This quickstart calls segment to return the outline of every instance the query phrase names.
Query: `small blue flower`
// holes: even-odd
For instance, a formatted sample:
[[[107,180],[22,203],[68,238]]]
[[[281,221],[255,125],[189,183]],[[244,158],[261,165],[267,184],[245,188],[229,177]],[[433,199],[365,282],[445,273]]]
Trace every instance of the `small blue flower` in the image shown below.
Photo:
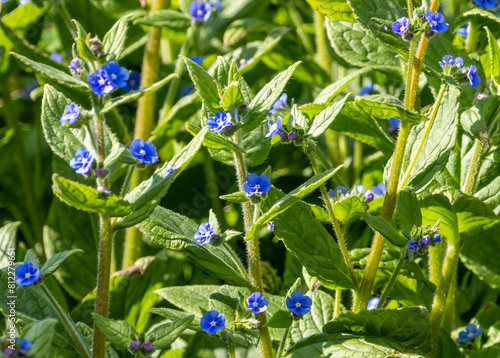
[[[269,221],[267,224],[268,229],[269,231],[273,231],[277,229],[278,228],[275,224],[274,221]]]
[[[433,237],[433,241],[437,243],[441,242],[441,235],[439,234],[435,234]]]
[[[80,107],[76,104],[73,103],[66,106],[65,112],[61,117],[59,122],[63,125],[71,125],[77,122],[78,119],[80,115]]]
[[[122,88],[126,87],[129,79],[130,75],[129,71],[125,68],[120,66],[117,61],[110,61],[104,66],[104,70],[107,72],[110,81],[113,86],[117,88]]]
[[[312,299],[308,296],[304,296],[301,291],[294,291],[291,295],[291,297],[286,297],[286,306],[293,314],[298,315],[302,315],[308,313],[311,309],[312,303]]]
[[[222,1],[218,0],[211,0],[211,2],[212,6],[218,10],[218,11],[222,11],[223,9],[223,5]]]
[[[372,93],[375,85],[376,84],[372,82],[372,83],[366,85],[361,88],[359,93],[357,94],[360,96],[362,96],[367,95]]]
[[[372,297],[369,301],[367,306],[367,310],[371,310],[376,309],[380,301],[380,298],[378,297]]]
[[[376,186],[373,186],[370,190],[374,195],[376,197],[381,197],[385,195],[386,193],[386,187],[384,183],[381,183]]]
[[[272,108],[269,112],[269,114],[273,115],[277,114],[278,110],[282,108],[287,105],[287,95],[288,94],[284,93],[275,101]]]
[[[140,89],[141,79],[141,74],[136,71],[132,70],[130,74],[129,78],[125,87],[123,88],[126,93],[130,92],[131,90],[136,91]]]
[[[459,35],[467,37],[469,36],[470,28],[470,22],[466,28],[460,28],[456,30],[456,33]]]
[[[471,65],[469,70],[467,74],[467,77],[469,81],[470,86],[475,89],[481,84],[481,79],[480,77],[477,73],[477,68],[473,65]]]
[[[460,331],[459,334],[457,341],[463,342],[470,341],[475,338],[481,336],[482,332],[482,328],[478,327],[474,324],[468,324],[465,329],[465,331]]]
[[[337,193],[339,192],[343,195],[347,195],[349,194],[349,190],[346,188],[342,186],[339,186],[334,189],[330,189],[328,193],[328,196],[332,197],[336,197]]]
[[[189,12],[193,20],[203,21],[207,21],[210,17],[212,13],[212,8],[211,3],[198,0],[194,0],[191,4],[189,8]]]
[[[426,18],[429,23],[430,23],[432,31],[439,32],[439,33],[447,31],[449,27],[448,23],[444,23],[444,17],[442,14],[438,13],[434,13],[430,10],[428,10],[426,14]]]
[[[181,91],[181,98],[185,97],[190,94],[194,92],[195,88],[192,84],[191,86],[184,87]]]
[[[209,243],[210,243],[212,238],[215,234],[215,230],[214,226],[212,222],[208,222],[210,223],[203,223],[199,226],[199,230],[194,235],[194,239],[199,243],[202,245]]]
[[[108,74],[105,69],[100,68],[96,70],[96,72],[89,75],[88,78],[88,82],[91,86],[92,92],[97,95],[107,94],[111,93],[114,89],[113,83],[112,83]]]
[[[246,181],[243,186],[248,197],[255,194],[264,194],[268,192],[271,188],[270,180],[268,176],[264,174],[259,175],[251,173],[247,176]]]
[[[475,3],[484,8],[488,9],[493,8],[495,7],[498,0],[474,0]]]
[[[282,128],[282,118],[279,116],[278,115],[276,122],[273,124],[272,125],[270,121],[268,121],[269,133],[266,134],[266,137],[272,137],[276,135],[279,135],[280,131]]]
[[[248,305],[247,310],[250,310],[252,313],[257,314],[266,311],[268,307],[269,302],[268,301],[260,292],[254,292],[251,296],[247,298],[247,301]]]
[[[201,318],[200,322],[200,326],[204,332],[210,334],[214,334],[219,331],[225,328],[225,316],[223,313],[219,314],[219,311],[212,310],[207,312],[205,316]]]
[[[89,151],[85,148],[80,148],[75,152],[75,157],[71,159],[69,164],[71,168],[75,169],[77,174],[87,175],[90,173],[96,154],[95,150],[92,147]]]
[[[207,123],[210,128],[211,131],[215,133],[219,133],[225,129],[232,129],[233,127],[231,114],[226,112],[221,111],[217,113],[216,113],[214,117],[209,117],[209,118]]]
[[[390,126],[388,130],[391,133],[400,129],[400,119],[394,117],[387,120]]]
[[[79,66],[79,60],[80,59],[76,58],[74,59],[70,62],[70,63],[68,67],[72,70],[76,70]]]
[[[31,262],[27,261],[22,264],[18,265],[15,270],[15,277],[16,275],[15,281],[17,285],[22,286],[29,286],[36,282],[40,278],[41,274],[39,268],[35,268]]]
[[[420,250],[421,246],[420,242],[417,240],[413,240],[407,243],[407,248],[412,251],[414,252],[418,252]]]
[[[204,56],[192,56],[188,58],[190,59],[194,62],[200,66],[203,64],[204,60]]]
[[[50,58],[55,61],[59,63],[62,63],[63,61],[63,56],[56,52],[52,53],[51,52]]]
[[[422,237],[422,244],[426,245],[426,246],[430,244],[431,239],[429,235],[426,235]]]
[[[157,162],[159,158],[156,148],[152,142],[148,141],[145,142],[139,138],[134,140],[131,144],[129,148],[132,155],[142,163],[153,164]]]
[[[397,20],[392,24],[392,28],[393,32],[399,34],[399,35],[403,35],[407,33],[409,29],[409,18],[405,17],[403,17]]]
[[[27,350],[34,347],[34,345],[29,343],[29,341],[25,338],[23,338],[19,348],[19,352],[22,356],[26,356],[28,354]],[[20,343],[19,342],[19,338],[16,338],[15,341],[16,344]]]
[[[460,57],[458,57],[454,59],[453,56],[449,55],[445,55],[442,60],[443,61],[439,61],[440,66],[443,68],[446,66],[455,66],[461,69],[463,65],[463,59]]]

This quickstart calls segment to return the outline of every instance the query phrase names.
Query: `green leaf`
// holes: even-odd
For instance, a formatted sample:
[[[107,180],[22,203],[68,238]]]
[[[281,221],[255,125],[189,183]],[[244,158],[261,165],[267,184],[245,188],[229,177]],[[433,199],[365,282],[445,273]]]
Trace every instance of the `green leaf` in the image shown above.
[[[184,60],[189,73],[195,87],[203,102],[208,108],[211,112],[216,113],[222,109],[220,102],[222,101],[219,95],[217,83],[208,72],[194,62],[185,56]]]
[[[24,258],[25,263],[27,261],[31,262],[34,266],[36,268],[40,268],[40,263],[39,259],[35,253],[32,249],[29,249],[26,253],[26,254]]]
[[[355,22],[354,16],[349,6],[345,0],[307,0],[313,9],[328,17],[329,19],[334,20],[350,22]]]
[[[312,214],[312,210],[310,206],[300,201],[297,201],[284,212],[274,218],[277,228],[275,232],[276,237],[282,240],[286,248],[296,257],[307,270],[310,275],[316,277],[325,286],[331,289],[348,288],[352,288],[353,286],[339,247],[320,222],[315,219]],[[273,187],[262,204],[262,210],[267,211],[277,202],[286,195]],[[314,240],[303,238],[314,238]]]
[[[341,111],[342,111],[349,96],[350,95],[346,95],[343,99],[339,101],[328,107],[316,116],[312,122],[307,132],[307,135],[313,137],[317,137],[325,132],[333,122]]]
[[[344,332],[366,336],[370,336],[381,337],[398,342],[403,347],[409,349],[427,352],[431,349],[430,342],[431,341],[430,318],[429,312],[423,307],[405,307],[396,309],[386,309],[364,310],[356,314],[351,312],[339,315],[331,322],[326,324],[323,328],[323,332],[328,333],[337,333]]]
[[[223,36],[223,45],[229,47],[234,45],[244,38],[251,34],[259,32],[266,32],[271,30],[272,25],[262,20],[254,18],[247,18],[243,19],[238,19],[229,24],[226,29]]]
[[[121,105],[138,100],[141,97],[155,92],[159,90],[171,80],[177,77],[177,74],[171,74],[160,81],[157,82],[152,85],[142,88],[137,91],[133,91],[118,97],[115,97],[105,102],[103,107],[100,112],[104,114]]]
[[[281,95],[288,81],[291,77],[295,69],[301,62],[296,62],[296,63],[277,75],[258,92],[249,105],[248,113],[243,120],[245,130],[250,130],[258,126],[267,116],[274,103]]]
[[[348,75],[326,87],[321,91],[315,99],[314,103],[320,104],[327,103],[331,102],[346,86],[357,78],[364,74],[365,74],[372,70],[369,68],[364,68],[356,71]]]
[[[55,325],[59,322],[55,319],[49,318],[38,322],[31,326],[26,333],[23,338],[25,338],[35,347],[29,348],[29,356],[36,357],[47,357],[51,355],[52,346],[52,342],[54,334]]]
[[[92,316],[97,326],[102,332],[106,337],[109,342],[116,347],[121,348],[125,348],[132,340],[136,340],[139,338],[139,334],[135,330],[132,325],[122,320],[117,320],[106,318],[95,313],[92,313]]]
[[[223,106],[225,110],[231,112],[235,109],[240,106],[244,104],[244,99],[240,91],[238,84],[236,83],[237,84],[233,84],[229,85],[225,91],[223,98]]]
[[[400,65],[394,54],[385,46],[374,38],[358,24],[351,24],[327,20],[326,25],[330,42],[337,55],[350,64],[357,67],[368,67],[374,69],[385,71],[392,71],[398,73],[400,72]]]
[[[411,238],[411,233],[413,226],[420,227],[422,224],[422,216],[419,205],[417,197],[412,187],[406,187],[399,193],[397,198],[396,205],[396,216],[399,228],[405,236],[409,239]]]
[[[158,350],[162,350],[168,348],[191,324],[194,319],[194,315],[190,315],[171,322],[161,324],[154,327],[146,334],[145,339],[147,341],[154,341],[154,347]]]
[[[11,222],[6,224],[0,228],[0,254],[1,252],[0,261],[0,268],[6,267],[9,263],[8,254],[8,249],[15,249],[16,245],[16,240],[17,232],[19,225],[22,223],[18,221],[16,222]]]
[[[336,167],[338,168],[328,170],[314,176],[285,196],[276,201],[271,207],[254,222],[252,228],[247,231],[246,240],[253,238],[256,230],[263,225],[264,225],[278,215],[284,212],[294,204],[298,202],[303,198],[311,193],[331,178],[342,166]]]
[[[434,358],[462,358],[463,356],[458,347],[456,343],[445,330],[441,328],[439,335],[439,340],[437,345],[434,351]]]
[[[287,328],[291,326],[293,322],[293,319],[291,315],[290,311],[280,310],[273,314],[272,316],[267,322],[265,326],[267,327],[274,328]]]
[[[70,250],[58,253],[50,257],[41,268],[41,273],[43,274],[44,278],[47,277],[55,272],[63,262],[67,259],[72,255],[78,253],[83,253],[83,250],[79,249],[73,249],[75,250]]]
[[[170,10],[159,10],[147,15],[144,17],[135,20],[134,23],[139,24],[151,26],[161,27],[165,27],[169,29],[180,31],[185,30],[191,25],[191,19],[188,15],[181,12]]]
[[[239,306],[239,292],[234,288],[230,286],[223,285],[216,291],[210,294],[209,299],[208,310],[215,310],[219,312],[224,314],[226,318],[226,324],[230,325],[234,321],[236,320],[236,316]]]
[[[231,66],[226,59],[222,56],[218,56],[212,70],[211,74],[214,79],[218,82],[221,87],[227,87],[229,83],[233,82],[233,80],[230,76],[230,70]]]
[[[333,202],[333,206],[334,214],[337,220],[344,222],[348,222],[355,219],[356,213],[360,212],[364,213],[366,211],[365,207],[361,201],[357,196],[347,196],[341,200]]]
[[[489,43],[489,51],[491,67],[491,73],[494,81],[498,84],[500,84],[500,48],[497,41],[492,33],[487,26],[485,28]]]
[[[118,197],[119,196],[105,194],[100,192],[93,188],[64,178],[54,174],[52,178],[53,184],[53,191],[58,197],[62,201],[69,205],[88,212],[94,212],[107,215],[114,217],[124,216],[128,214],[132,211],[132,206],[129,202]]]
[[[193,140],[176,154],[170,162],[164,164],[161,168],[157,169],[149,179],[144,181],[138,186],[126,195],[124,199],[133,204],[133,211],[118,222],[115,227],[116,230],[128,227],[139,223],[148,217],[153,211],[160,201],[166,194],[171,184],[180,173],[185,170],[200,148],[208,129],[208,126],[199,132]],[[172,168],[174,171],[168,175],[167,174]]]
[[[455,21],[453,25],[452,31],[454,32],[463,24],[467,22],[474,21],[481,24],[486,26],[488,23],[492,26],[496,26],[500,25],[500,16],[495,12],[489,11],[485,9],[479,7],[475,7],[471,9],[462,13],[458,17]]]
[[[239,147],[231,141],[208,130],[203,141],[203,145],[210,149],[219,150],[223,150],[227,152],[227,156],[233,153],[233,151],[242,151]],[[193,135],[197,135],[202,129],[188,122],[186,125],[187,130]]]
[[[194,235],[198,230],[198,226],[187,218],[181,215],[158,206],[138,227],[145,235],[158,244],[170,250],[180,250],[184,252],[187,257],[210,274],[231,283],[244,286],[249,286],[247,275],[242,264],[236,254],[227,245],[215,246],[209,244],[205,245],[201,245],[194,240]]]
[[[378,232],[393,244],[400,247],[404,247],[407,243],[407,239],[399,234],[397,230],[389,223],[380,217],[378,216],[374,216],[364,213],[357,213],[373,230]]]
[[[236,203],[241,203],[249,201],[248,197],[247,197],[245,192],[236,192],[229,194],[220,196],[220,199]]]
[[[462,112],[460,116],[460,123],[463,129],[475,138],[480,140],[485,144],[490,145],[490,140],[488,136],[488,130],[485,124],[485,120],[487,116],[488,105],[490,101],[481,101],[476,103],[470,108]]]
[[[103,51],[106,55],[107,61],[116,61],[120,60],[122,52],[125,48],[125,44],[127,37],[127,33],[129,26],[129,24],[132,14],[129,14],[122,17],[118,20],[104,37],[102,43],[103,47]]]
[[[254,97],[254,94],[252,90],[246,81],[240,73],[236,65],[236,62],[233,60],[231,63],[228,78],[228,83],[232,82],[234,81],[238,83],[241,92],[244,98],[244,99],[247,103],[251,103]]]
[[[369,96],[357,97],[354,105],[369,114],[377,118],[384,120],[396,117],[400,119],[405,118],[414,124],[419,124],[419,122],[423,122],[429,120],[424,116],[420,115],[419,113],[408,110],[400,100],[395,97],[388,95],[371,95]]]
[[[310,124],[309,120],[302,112],[298,107],[296,104],[294,104],[290,113],[290,117],[289,121],[291,119],[293,125],[303,129],[306,131],[308,130]]]

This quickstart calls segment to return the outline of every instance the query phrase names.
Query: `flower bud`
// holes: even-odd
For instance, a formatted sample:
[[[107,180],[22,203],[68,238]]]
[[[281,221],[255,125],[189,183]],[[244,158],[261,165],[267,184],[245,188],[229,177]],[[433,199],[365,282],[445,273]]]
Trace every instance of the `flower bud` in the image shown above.
[[[149,341],[148,341],[144,343],[144,349],[147,351],[153,351],[155,349],[153,343],[152,343]]]
[[[296,137],[297,136],[296,132],[293,131],[289,133],[287,137],[288,137],[289,140],[293,141]]]

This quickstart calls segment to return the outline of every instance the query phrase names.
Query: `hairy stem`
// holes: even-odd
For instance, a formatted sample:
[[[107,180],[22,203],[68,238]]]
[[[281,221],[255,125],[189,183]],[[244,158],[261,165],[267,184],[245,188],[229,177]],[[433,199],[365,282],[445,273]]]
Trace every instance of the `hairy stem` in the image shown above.
[[[341,310],[341,306],[342,290],[335,290],[335,295],[334,314],[334,318],[335,318],[339,315]]]
[[[337,238],[342,254],[350,275],[355,291],[357,291],[359,287],[357,279],[349,254],[345,241],[344,236],[339,223],[336,218],[333,211],[333,207],[328,196],[327,190],[324,184],[320,186],[320,190],[322,194],[323,200],[325,204]],[[320,174],[320,171],[313,153],[308,153],[309,158],[313,168],[315,175]]]
[[[289,333],[291,329],[291,325],[285,329],[283,333],[281,341],[276,355],[276,358],[278,358],[282,356],[284,352],[284,347],[285,349],[287,338],[288,340]]]
[[[476,184],[477,179],[482,162],[482,153],[484,146],[483,142],[478,139],[475,139],[473,158],[470,164],[469,171],[467,177],[464,191],[466,194],[473,195]]]
[[[429,252],[429,278],[432,283],[438,286],[441,278],[442,268],[446,252],[445,249],[446,249],[444,245],[436,245],[438,246],[430,247]]]
[[[401,256],[396,267],[393,272],[391,276],[390,280],[383,293],[380,299],[380,301],[377,307],[378,308],[382,309],[385,305],[390,292],[392,289],[396,281],[398,275],[404,263],[405,259],[403,256]]]
[[[413,22],[413,7],[412,0],[407,0],[409,20],[410,24]]]
[[[314,52],[313,46],[308,36],[304,31],[303,26],[304,28],[304,22],[294,3],[291,1],[285,3],[289,14],[294,25],[299,38],[302,45],[307,52],[307,53],[312,55]]]
[[[147,43],[145,49],[143,60],[141,80],[141,88],[152,85],[157,81],[160,58],[159,54],[160,48],[161,28],[153,26],[149,28]],[[141,139],[146,140],[150,137],[152,129],[155,110],[155,105],[156,93],[151,93],[140,98],[138,102],[137,117],[134,136]],[[126,230],[123,264],[122,262],[123,269],[131,266],[141,256],[143,244],[142,235],[136,227],[131,227]],[[132,189],[138,186],[145,178],[147,171],[135,169],[129,186]],[[168,0],[154,0],[151,9],[151,13],[164,9],[167,6]]]
[[[477,44],[478,40],[479,30],[481,24],[476,20],[472,20],[470,24],[469,33],[467,40],[466,49],[466,53],[469,54],[476,51]]]
[[[330,75],[332,74],[332,58],[328,50],[328,47],[326,39],[324,22],[325,20],[325,16],[317,11],[314,11],[315,36],[317,60],[318,63],[321,68]]]

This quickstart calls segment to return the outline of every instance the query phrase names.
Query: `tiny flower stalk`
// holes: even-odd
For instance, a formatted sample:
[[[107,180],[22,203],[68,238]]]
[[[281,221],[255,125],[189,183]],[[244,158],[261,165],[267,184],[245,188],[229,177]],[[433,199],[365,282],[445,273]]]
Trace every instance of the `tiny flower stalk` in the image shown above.
[[[396,281],[398,275],[404,263],[405,259],[406,258],[402,255],[401,255],[396,267],[393,272],[390,279],[388,284],[383,292],[378,305],[377,308],[383,309],[385,305],[390,292],[392,289]]]

